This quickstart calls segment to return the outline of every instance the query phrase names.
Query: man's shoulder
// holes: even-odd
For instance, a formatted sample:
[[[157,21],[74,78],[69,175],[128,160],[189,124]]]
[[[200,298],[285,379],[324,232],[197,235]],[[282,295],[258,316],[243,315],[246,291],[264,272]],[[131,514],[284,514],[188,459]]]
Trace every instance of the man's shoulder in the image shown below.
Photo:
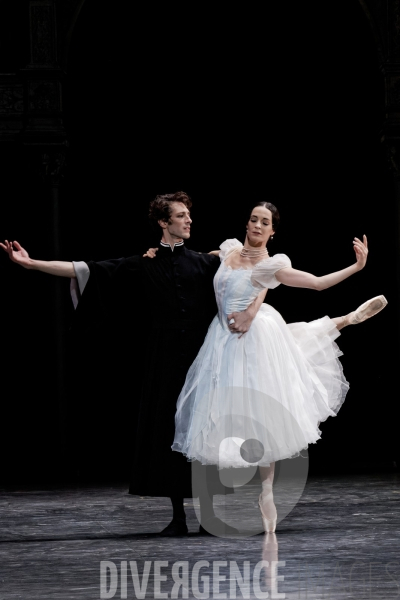
[[[206,253],[196,252],[196,251],[187,249],[185,253],[186,258],[199,272],[208,273],[214,275],[218,269],[220,265],[220,261],[218,256],[212,254]]]
[[[192,250],[186,247],[185,248],[186,252],[189,256],[193,257],[194,260],[198,260],[208,262],[210,263],[219,262],[219,257],[215,255],[205,252],[205,253],[197,251]]]

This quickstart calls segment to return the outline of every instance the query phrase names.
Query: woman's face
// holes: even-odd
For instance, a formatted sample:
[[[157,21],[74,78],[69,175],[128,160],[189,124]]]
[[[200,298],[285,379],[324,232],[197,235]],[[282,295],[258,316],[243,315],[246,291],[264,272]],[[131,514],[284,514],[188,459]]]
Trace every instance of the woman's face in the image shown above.
[[[254,207],[247,225],[247,238],[251,246],[252,245],[265,245],[270,237],[274,232],[272,224],[272,214],[270,210],[264,207]]]

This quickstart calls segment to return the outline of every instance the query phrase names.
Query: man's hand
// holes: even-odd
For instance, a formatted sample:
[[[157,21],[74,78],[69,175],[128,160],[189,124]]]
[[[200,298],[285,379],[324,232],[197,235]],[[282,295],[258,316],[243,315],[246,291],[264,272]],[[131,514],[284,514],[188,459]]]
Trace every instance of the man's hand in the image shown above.
[[[239,338],[250,329],[251,324],[254,318],[255,314],[248,309],[242,312],[235,312],[228,315],[227,317],[230,331],[233,333],[240,333]],[[229,322],[233,319],[232,323]]]
[[[268,289],[263,289],[258,295],[255,299],[248,307],[245,311],[232,313],[227,316],[228,324],[229,328],[232,333],[240,333],[239,338],[250,329],[252,322],[265,298]],[[235,322],[230,323],[231,319]]]
[[[11,242],[5,239],[5,243],[0,243],[0,247],[6,252],[8,253],[10,259],[14,262],[21,265],[25,268],[29,268],[31,262],[29,256],[28,252],[24,249],[21,246],[17,241]]]
[[[154,258],[156,255],[157,250],[158,252],[158,248],[151,248],[142,256],[145,257]]]

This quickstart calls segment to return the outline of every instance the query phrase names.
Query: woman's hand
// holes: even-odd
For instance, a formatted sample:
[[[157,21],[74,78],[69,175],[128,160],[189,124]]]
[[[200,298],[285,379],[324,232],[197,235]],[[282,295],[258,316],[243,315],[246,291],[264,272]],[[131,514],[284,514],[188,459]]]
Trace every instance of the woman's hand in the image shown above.
[[[157,253],[158,248],[151,248],[147,250],[147,252],[142,256],[145,257],[154,258],[156,255],[156,251]]]
[[[364,268],[367,260],[368,252],[368,246],[367,239],[366,235],[363,235],[363,241],[357,238],[354,238],[353,243],[354,249],[356,256],[357,266],[359,270]]]
[[[29,256],[28,252],[23,248],[21,246],[17,241],[11,242],[5,239],[5,243],[0,243],[0,247],[6,252],[8,253],[10,259],[14,262],[26,268],[28,268],[31,262]],[[13,250],[15,246],[16,250]]]

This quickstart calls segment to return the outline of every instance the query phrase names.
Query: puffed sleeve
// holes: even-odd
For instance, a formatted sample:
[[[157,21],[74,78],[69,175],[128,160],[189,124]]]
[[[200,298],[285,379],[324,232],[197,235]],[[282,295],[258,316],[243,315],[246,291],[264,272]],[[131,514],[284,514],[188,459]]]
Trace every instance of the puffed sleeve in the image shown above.
[[[264,260],[263,260],[254,267],[251,277],[251,282],[254,287],[265,289],[263,288],[274,289],[281,283],[275,278],[275,273],[281,269],[291,267],[291,262],[287,255],[283,254],[277,254]]]
[[[233,251],[237,249],[240,249],[244,246],[235,238],[233,239],[228,239],[223,242],[220,246],[220,252],[219,257],[221,261],[221,262],[226,259],[228,255],[230,255]]]

